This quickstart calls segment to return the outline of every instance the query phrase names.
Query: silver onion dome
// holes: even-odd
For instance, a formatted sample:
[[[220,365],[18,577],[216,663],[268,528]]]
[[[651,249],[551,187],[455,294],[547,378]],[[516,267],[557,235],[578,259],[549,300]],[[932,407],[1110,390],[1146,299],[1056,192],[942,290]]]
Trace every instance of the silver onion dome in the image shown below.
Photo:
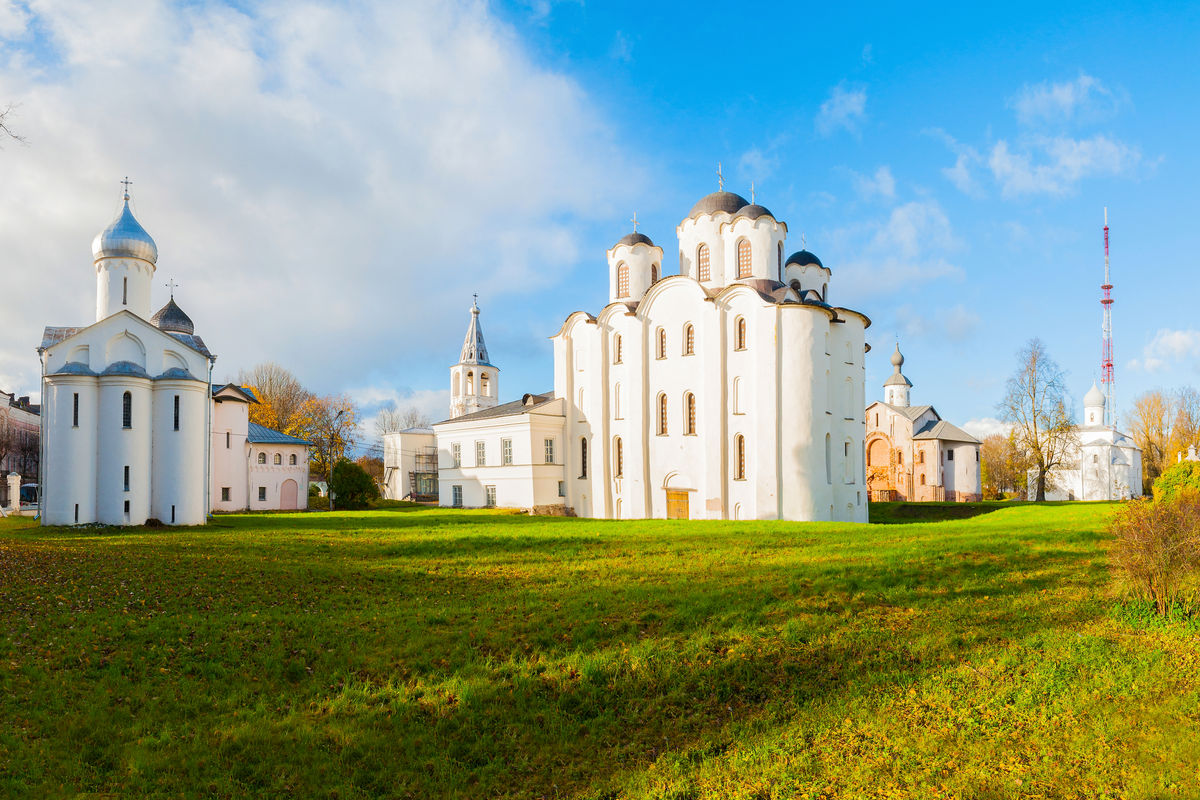
[[[135,218],[129,207],[129,196],[126,192],[124,196],[124,206],[118,217],[93,240],[93,259],[131,257],[155,263],[158,253],[155,242]]]

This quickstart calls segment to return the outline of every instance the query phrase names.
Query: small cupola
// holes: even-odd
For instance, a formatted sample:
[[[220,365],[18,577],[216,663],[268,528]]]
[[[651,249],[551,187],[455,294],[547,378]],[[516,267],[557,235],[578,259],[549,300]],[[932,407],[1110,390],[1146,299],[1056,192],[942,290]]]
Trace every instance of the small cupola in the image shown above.
[[[607,257],[610,276],[610,293],[609,302],[638,302],[648,289],[660,279],[663,251],[645,234],[637,231],[636,213],[633,218],[634,230],[619,239],[607,252]]]
[[[910,403],[909,392],[912,386],[911,382],[902,374],[901,369],[905,360],[900,351],[897,342],[896,349],[889,359],[895,371],[884,383],[884,402],[899,407],[908,407]]]
[[[191,319],[175,302],[172,295],[167,304],[154,314],[150,321],[163,332],[194,335],[194,325]]]
[[[819,294],[822,301],[828,303],[828,289],[831,275],[831,271],[825,266],[817,256],[806,249],[802,249],[789,256],[785,261],[783,281],[789,285],[799,293],[804,294],[810,291],[815,291]]]

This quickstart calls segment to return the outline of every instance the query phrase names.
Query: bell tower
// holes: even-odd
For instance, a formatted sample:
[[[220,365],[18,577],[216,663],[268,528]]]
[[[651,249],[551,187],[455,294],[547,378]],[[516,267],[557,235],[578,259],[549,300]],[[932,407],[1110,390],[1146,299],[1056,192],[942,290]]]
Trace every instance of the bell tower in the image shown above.
[[[884,402],[897,407],[906,407],[910,405],[909,391],[913,384],[902,374],[901,369],[905,359],[900,351],[897,343],[895,351],[889,359],[894,368],[894,372],[884,384]]]
[[[497,406],[499,369],[490,363],[479,320],[480,311],[476,294],[470,312],[471,318],[458,363],[451,367],[451,396],[450,417],[454,418]]]

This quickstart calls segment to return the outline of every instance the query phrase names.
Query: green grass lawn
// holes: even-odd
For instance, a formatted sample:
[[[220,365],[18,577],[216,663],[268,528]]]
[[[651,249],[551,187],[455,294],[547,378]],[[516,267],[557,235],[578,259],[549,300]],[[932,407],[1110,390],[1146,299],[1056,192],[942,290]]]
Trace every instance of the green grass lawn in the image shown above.
[[[38,529],[28,518],[0,522],[0,796],[38,796],[670,798],[1010,798],[1194,798],[1200,796],[1200,626],[1192,622],[1152,623],[1118,599],[1107,570],[1106,505],[1000,505],[972,517],[941,522],[905,521],[905,505],[872,509],[887,525],[588,521],[434,509],[221,518],[203,530]]]

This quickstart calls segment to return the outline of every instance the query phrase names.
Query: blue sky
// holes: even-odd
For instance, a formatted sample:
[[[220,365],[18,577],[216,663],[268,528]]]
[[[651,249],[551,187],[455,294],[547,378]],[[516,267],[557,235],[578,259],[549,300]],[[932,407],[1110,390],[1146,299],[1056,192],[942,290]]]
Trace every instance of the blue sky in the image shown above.
[[[36,393],[34,347],[41,325],[88,322],[94,300],[89,254],[90,238],[114,216],[121,175],[133,176],[136,212],[160,246],[159,277],[180,282],[179,298],[219,358],[217,374],[273,357],[321,392],[349,391],[370,409],[388,398],[440,411],[474,291],[480,292],[484,329],[507,398],[552,385],[550,337],[573,309],[599,310],[607,295],[604,249],[626,232],[635,210],[643,230],[673,253],[674,227],[700,196],[715,189],[718,160],[729,187],[766,205],[833,270],[831,301],[869,314],[868,400],[879,397],[892,344],[899,337],[916,402],[931,402],[949,419],[985,430],[1023,341],[1038,335],[1066,370],[1077,401],[1099,371],[1103,207],[1111,216],[1118,407],[1145,389],[1198,383],[1200,327],[1196,317],[1198,126],[1200,11],[1196,6],[1052,9],[1044,5],[1008,5],[1000,12],[959,4],[932,9],[666,4],[579,3],[447,4],[131,4],[123,10],[77,2],[0,2],[0,99],[17,104],[13,123],[30,141],[1,149],[0,241],[14,275],[0,303],[12,334],[0,345],[0,387]]]

